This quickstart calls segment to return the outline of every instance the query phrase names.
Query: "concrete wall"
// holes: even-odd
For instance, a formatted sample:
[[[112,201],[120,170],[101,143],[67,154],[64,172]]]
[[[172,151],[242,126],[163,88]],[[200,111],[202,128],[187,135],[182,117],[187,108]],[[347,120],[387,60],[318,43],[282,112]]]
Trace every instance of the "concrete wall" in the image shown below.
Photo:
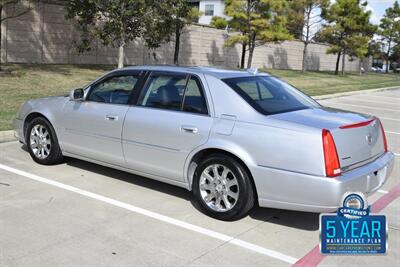
[[[95,40],[92,50],[83,54],[79,54],[74,45],[74,41],[79,40],[79,33],[71,21],[66,21],[64,17],[64,6],[39,2],[34,7],[32,11],[18,18],[7,20],[3,23],[1,40],[2,44],[1,57],[2,62],[76,64],[117,64],[118,49],[111,47],[103,47],[100,42]],[[181,42],[180,61],[181,65],[218,66],[233,68],[238,67],[240,60],[240,47],[229,48],[223,47],[226,36],[224,31],[204,26],[192,26],[183,34]],[[288,69],[301,69],[303,43],[296,41],[273,44],[256,47],[253,63],[253,67],[262,67]],[[174,43],[163,45],[155,51],[148,50],[141,41],[137,40],[129,45],[126,51],[125,63],[129,65],[138,64],[173,64]],[[311,44],[308,55],[308,69],[317,70],[335,70],[336,56],[326,54],[327,45]],[[346,64],[348,71],[358,71],[359,67],[358,60]]]

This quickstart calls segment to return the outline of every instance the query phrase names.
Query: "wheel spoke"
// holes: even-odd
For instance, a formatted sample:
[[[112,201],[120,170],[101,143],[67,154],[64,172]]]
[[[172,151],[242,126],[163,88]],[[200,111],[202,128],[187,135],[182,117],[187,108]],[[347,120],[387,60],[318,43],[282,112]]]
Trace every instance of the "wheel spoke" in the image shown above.
[[[229,188],[233,186],[238,185],[237,181],[236,180],[236,179],[229,180],[228,178],[227,183],[228,184],[226,184],[228,188]]]
[[[210,202],[214,197],[215,199],[215,194],[216,193],[212,192],[211,193],[207,195],[204,199],[206,202]]]
[[[221,210],[222,209],[221,202],[221,196],[217,196],[215,202],[215,207],[218,209],[216,210]]]
[[[224,169],[221,176],[222,178],[227,179],[227,177],[230,171],[228,168],[224,168]]]
[[[211,182],[214,182],[214,178],[207,172],[203,172],[202,174],[202,178]]]
[[[218,172],[218,166],[217,165],[213,165],[213,171],[215,180],[216,178],[217,180],[220,176]]]
[[[40,151],[40,149],[36,148],[37,149],[33,149],[34,154],[38,157],[39,157]]]
[[[227,194],[229,196],[236,200],[238,199],[238,193],[232,192],[233,191],[228,191]]]
[[[227,209],[231,209],[232,206],[228,199],[227,195],[223,195],[222,199],[226,208]]]
[[[201,190],[205,190],[214,191],[213,189],[215,188],[210,184],[204,183],[202,184],[200,184],[200,188]]]

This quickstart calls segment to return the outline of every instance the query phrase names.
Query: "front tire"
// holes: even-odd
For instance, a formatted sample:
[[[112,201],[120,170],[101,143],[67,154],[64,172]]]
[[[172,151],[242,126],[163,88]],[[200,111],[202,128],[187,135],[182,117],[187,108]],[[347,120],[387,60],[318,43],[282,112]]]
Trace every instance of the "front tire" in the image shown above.
[[[212,154],[203,160],[196,169],[193,181],[193,192],[198,203],[202,211],[208,215],[219,220],[230,221],[239,219],[245,216],[254,205],[254,193],[250,175],[241,163],[233,158],[223,154]]]
[[[63,156],[61,150],[59,146],[57,137],[53,128],[49,122],[45,118],[41,117],[37,117],[32,120],[28,125],[26,132],[26,142],[28,150],[31,156],[34,161],[40,164],[47,165],[51,165],[59,163],[63,161]]]

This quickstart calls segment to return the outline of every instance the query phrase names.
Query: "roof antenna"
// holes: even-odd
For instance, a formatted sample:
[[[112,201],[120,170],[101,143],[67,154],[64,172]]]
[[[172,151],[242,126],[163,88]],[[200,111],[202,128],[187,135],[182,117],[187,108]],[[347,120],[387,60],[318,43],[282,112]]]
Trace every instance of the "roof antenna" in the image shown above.
[[[258,74],[258,68],[250,68],[246,70],[248,71],[247,72],[251,74],[256,75]]]

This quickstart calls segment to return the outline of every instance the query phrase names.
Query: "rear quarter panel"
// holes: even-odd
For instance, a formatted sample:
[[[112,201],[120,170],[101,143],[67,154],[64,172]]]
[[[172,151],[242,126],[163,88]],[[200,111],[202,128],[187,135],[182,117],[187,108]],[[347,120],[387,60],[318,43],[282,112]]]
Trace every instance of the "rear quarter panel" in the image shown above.
[[[278,169],[300,173],[324,176],[325,172],[321,132],[319,129],[312,129],[305,127],[288,127],[287,123],[282,123],[272,120],[269,124],[260,124],[245,122],[236,122],[231,139],[235,143],[244,148],[251,154],[255,161],[256,165],[264,167]]]

